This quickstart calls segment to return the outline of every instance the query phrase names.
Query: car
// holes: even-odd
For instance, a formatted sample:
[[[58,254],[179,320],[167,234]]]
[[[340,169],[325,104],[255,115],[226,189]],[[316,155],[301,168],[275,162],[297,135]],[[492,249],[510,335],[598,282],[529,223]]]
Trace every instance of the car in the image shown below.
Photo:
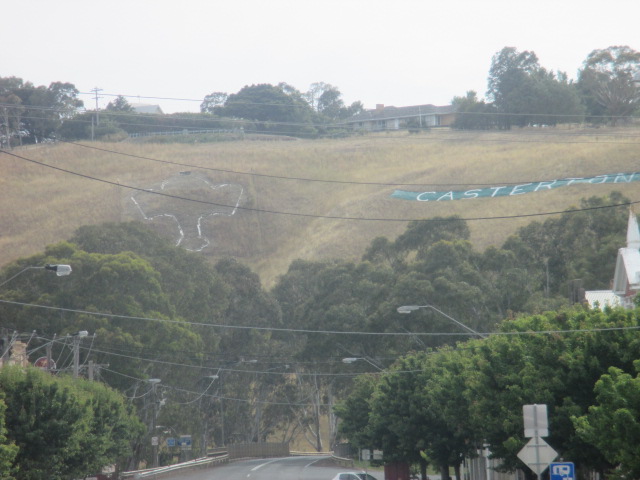
[[[365,472],[340,472],[331,480],[377,480],[376,478],[369,474]]]

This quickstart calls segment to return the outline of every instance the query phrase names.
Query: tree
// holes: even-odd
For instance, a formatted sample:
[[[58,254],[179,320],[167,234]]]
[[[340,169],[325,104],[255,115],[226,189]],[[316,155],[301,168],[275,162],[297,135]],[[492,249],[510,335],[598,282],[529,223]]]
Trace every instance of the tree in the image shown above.
[[[593,116],[595,120],[601,120],[606,116],[613,125],[633,113],[640,103],[640,89],[634,84],[633,75],[640,70],[640,53],[627,46],[611,46],[605,49],[594,50],[589,54],[578,77],[578,85],[586,103],[589,114]]]
[[[609,473],[610,477],[619,479],[630,478],[638,478],[640,474],[640,457],[637,452],[640,444],[640,374],[634,377],[618,368],[611,367],[608,372],[599,379],[595,386],[595,392],[597,396],[597,403],[590,407],[588,413],[582,416],[573,418],[574,425],[579,436],[587,442],[597,447],[605,456],[611,465],[616,465]]]
[[[372,374],[360,375],[354,380],[353,385],[348,396],[334,407],[335,414],[340,418],[339,429],[339,434],[341,438],[346,439],[356,448],[371,448],[375,442],[369,431],[369,424],[371,412],[371,402],[377,385],[379,380],[377,375]]]
[[[507,105],[507,100],[514,90],[521,86],[522,82],[528,77],[540,69],[537,56],[534,52],[525,51],[519,52],[513,47],[504,47],[501,51],[494,55],[489,73],[487,96],[500,110],[504,110]]]
[[[541,123],[553,125],[560,122],[581,121],[583,111],[575,86],[568,82],[566,74],[562,73],[554,74],[540,67],[536,54],[528,51],[518,52],[514,47],[506,47],[493,57],[489,75],[487,97],[492,100],[499,114],[498,123],[501,128],[509,128],[513,125],[522,126]]]
[[[341,92],[335,87],[328,85],[327,86],[317,100],[317,108],[318,112],[329,118],[337,118],[340,116],[340,112],[344,109],[344,103],[341,98]]]
[[[33,480],[79,478],[100,472],[103,467],[114,464],[130,454],[132,440],[142,433],[140,423],[127,408],[123,397],[101,384],[87,385],[84,380],[65,377],[54,377],[35,368],[5,366],[0,372],[0,389],[5,392],[8,407],[5,413],[7,436],[20,448],[14,462],[16,480]]]
[[[512,267],[524,269],[532,280],[538,284],[534,286],[534,291],[543,292],[546,297],[560,295],[566,298],[566,289],[569,281],[580,278],[584,285],[589,285],[593,288],[606,288],[615,265],[617,250],[623,244],[626,230],[627,212],[625,208],[601,208],[610,205],[624,204],[629,201],[618,192],[613,192],[606,197],[592,197],[581,200],[580,206],[584,211],[569,211],[556,218],[549,219],[542,223],[535,221],[520,229],[503,244],[502,249],[512,251],[515,255],[516,260]],[[584,235],[574,236],[575,231],[583,231]]]
[[[214,114],[216,107],[222,106],[226,101],[228,97],[228,94],[224,92],[213,92],[206,96],[200,106],[201,113],[205,113]]]
[[[6,428],[6,420],[5,418],[7,406],[5,402],[6,395],[2,392],[0,395],[0,477],[4,480],[13,480],[14,467],[13,467],[15,459],[19,449],[14,442],[9,440],[7,436],[8,432]]]
[[[127,100],[124,96],[118,95],[116,99],[108,104],[106,108],[107,111],[120,112],[133,112],[134,110]]]
[[[259,122],[259,131],[267,132],[297,134],[315,134],[315,130],[312,125],[312,111],[309,105],[305,102],[300,93],[285,84],[275,86],[268,84],[259,84],[244,87],[238,92],[228,96],[223,106],[214,107],[214,113],[221,116],[238,118],[250,121]]]
[[[11,138],[17,136],[20,143],[22,142],[22,134],[21,136],[22,127],[21,116],[24,111],[23,100],[17,94],[24,86],[22,79],[15,77],[0,78],[0,134],[5,137],[0,139],[0,144],[5,145],[11,149]]]
[[[468,91],[464,97],[454,97],[451,104],[455,107],[456,115],[452,128],[468,130],[477,129],[485,130],[497,127],[495,112],[495,105],[486,104],[484,100],[478,100],[477,95],[475,91]]]
[[[7,148],[11,149],[11,138],[17,136],[20,143],[22,142],[21,127],[20,117],[24,109],[21,105],[21,99],[16,95],[12,93],[9,93],[5,95],[0,95],[0,127],[3,127],[4,139],[0,143],[1,145],[6,143]]]

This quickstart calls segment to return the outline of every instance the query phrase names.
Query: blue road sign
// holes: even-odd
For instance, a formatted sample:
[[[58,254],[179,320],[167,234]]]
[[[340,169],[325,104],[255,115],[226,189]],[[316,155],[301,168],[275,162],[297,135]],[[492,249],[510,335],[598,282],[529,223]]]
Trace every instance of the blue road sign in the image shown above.
[[[176,445],[176,441],[175,438],[171,437],[166,439],[166,443],[168,447],[173,447]]]
[[[556,462],[550,464],[549,468],[550,480],[575,480],[575,468],[574,463],[570,462]]]
[[[192,435],[182,435],[179,440],[179,444],[183,450],[190,450],[192,445],[191,436]]]

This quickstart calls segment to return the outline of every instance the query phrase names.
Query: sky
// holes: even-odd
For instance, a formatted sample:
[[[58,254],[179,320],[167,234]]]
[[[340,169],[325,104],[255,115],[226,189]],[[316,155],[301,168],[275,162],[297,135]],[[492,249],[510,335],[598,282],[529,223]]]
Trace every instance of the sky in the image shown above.
[[[621,44],[640,51],[640,0],[319,0],[111,0],[105,3],[82,0],[24,0],[3,2],[0,35],[0,77],[19,77],[38,86],[58,81],[74,83],[88,109],[96,108],[95,89],[99,89],[98,107],[103,108],[118,95],[125,95],[130,103],[159,104],[165,113],[197,111],[204,97],[213,92],[235,93],[247,85],[285,82],[305,93],[315,81],[337,86],[346,105],[360,100],[368,110],[379,104],[398,106],[425,104],[443,105],[473,89],[483,99],[492,57],[506,46],[534,52],[545,69],[566,72],[572,80],[591,51]]]

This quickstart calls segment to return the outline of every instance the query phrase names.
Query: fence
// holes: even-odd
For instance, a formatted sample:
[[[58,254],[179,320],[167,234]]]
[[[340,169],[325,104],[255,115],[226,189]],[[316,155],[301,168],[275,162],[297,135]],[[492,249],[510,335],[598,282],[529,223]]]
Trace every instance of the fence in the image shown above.
[[[134,138],[154,136],[168,136],[183,135],[206,134],[231,133],[242,133],[242,130],[236,129],[206,129],[194,130],[185,129],[181,130],[166,131],[154,132],[150,132],[130,133],[129,136],[130,138]]]

